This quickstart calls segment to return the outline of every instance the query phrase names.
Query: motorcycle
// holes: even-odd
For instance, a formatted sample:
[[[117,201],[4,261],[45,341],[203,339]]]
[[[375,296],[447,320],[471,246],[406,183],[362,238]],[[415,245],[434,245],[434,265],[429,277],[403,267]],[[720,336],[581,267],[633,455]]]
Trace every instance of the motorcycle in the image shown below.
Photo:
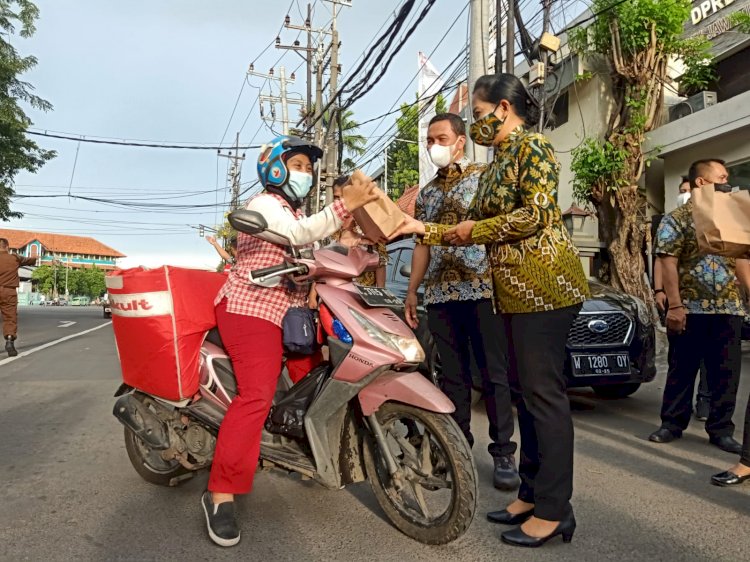
[[[356,286],[351,280],[378,266],[378,256],[369,249],[334,246],[317,250],[295,249],[286,238],[268,230],[264,217],[252,211],[240,210],[230,214],[230,224],[240,232],[286,242],[289,254],[285,262],[250,273],[260,282],[289,275],[295,282],[316,281],[320,312],[332,316],[334,329],[326,332],[330,360],[314,368],[295,385],[283,369],[261,442],[260,463],[262,469],[276,468],[311,479],[332,491],[368,479],[377,501],[393,525],[409,537],[426,544],[446,544],[462,536],[474,518],[478,493],[477,474],[470,446],[450,414],[455,410],[451,401],[416,370],[425,354],[411,330],[391,309],[402,302],[383,289]],[[172,402],[123,385],[112,413],[123,424],[127,454],[137,473],[150,483],[175,486],[210,466],[221,421],[237,391],[231,363],[215,328],[208,333],[201,350],[199,396],[180,402]]]

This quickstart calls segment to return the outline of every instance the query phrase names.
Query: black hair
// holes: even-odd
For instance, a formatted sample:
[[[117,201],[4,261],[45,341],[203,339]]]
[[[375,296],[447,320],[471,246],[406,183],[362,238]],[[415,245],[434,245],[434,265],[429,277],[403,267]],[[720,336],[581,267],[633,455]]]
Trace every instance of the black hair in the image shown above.
[[[228,244],[230,248],[234,248],[236,251],[238,240],[236,235],[234,235],[228,240]]]
[[[512,74],[500,73],[480,77],[474,85],[473,94],[483,101],[495,104],[499,104],[501,100],[506,100],[512,106],[515,114],[522,118],[527,126],[533,126],[537,124],[541,116],[539,102],[531,95],[518,77]]]
[[[678,187],[682,185],[683,183],[690,182],[690,178],[687,176],[682,175]]]
[[[698,177],[701,177],[708,167],[715,163],[725,166],[725,161],[717,158],[709,158],[698,160],[692,163],[689,169],[688,178],[691,188],[697,188],[696,181]]]
[[[336,178],[333,183],[333,188],[342,187],[346,185],[350,182],[351,176],[347,174],[345,174]]]
[[[438,122],[447,121],[450,123],[452,131],[458,136],[466,136],[466,129],[464,121],[459,115],[452,113],[442,113],[434,116],[430,121],[428,127]]]

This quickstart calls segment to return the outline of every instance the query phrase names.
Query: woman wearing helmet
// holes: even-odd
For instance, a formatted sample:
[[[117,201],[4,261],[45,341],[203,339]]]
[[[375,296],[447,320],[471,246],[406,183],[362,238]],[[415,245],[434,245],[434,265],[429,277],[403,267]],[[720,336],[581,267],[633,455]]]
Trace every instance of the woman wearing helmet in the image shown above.
[[[220,428],[207,491],[203,495],[202,502],[210,538],[220,546],[233,546],[239,542],[240,534],[234,511],[234,495],[248,493],[251,489],[259,454],[262,429],[270,408],[282,365],[282,319],[291,306],[305,306],[307,294],[284,280],[277,279],[261,283],[252,278],[250,271],[281,263],[286,256],[283,246],[257,237],[238,233],[236,262],[216,299],[217,323],[224,346],[233,364],[238,392],[230,406]],[[314,165],[322,156],[321,149],[300,138],[281,136],[262,148],[258,161],[258,176],[265,190],[248,201],[246,208],[261,213],[271,231],[284,235],[296,246],[306,245],[326,238],[338,230],[350,212],[377,198],[374,192],[374,183],[355,183],[346,187],[342,198],[310,217],[305,217],[300,209],[313,184]]]

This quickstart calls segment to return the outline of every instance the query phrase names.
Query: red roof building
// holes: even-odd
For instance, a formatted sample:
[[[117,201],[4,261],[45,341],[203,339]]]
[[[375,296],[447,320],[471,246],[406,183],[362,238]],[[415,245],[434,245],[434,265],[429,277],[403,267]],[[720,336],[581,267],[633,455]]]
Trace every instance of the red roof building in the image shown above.
[[[406,188],[401,196],[396,202],[396,205],[405,213],[413,217],[415,214],[415,204],[417,196],[419,192],[419,185],[414,185]]]
[[[55,261],[62,265],[75,268],[87,268],[96,267],[100,269],[111,270],[116,268],[116,259],[126,256],[114,249],[90,237],[77,236],[10,229],[0,229],[0,238],[7,239],[12,252],[28,257],[39,257],[39,265],[50,265]]]

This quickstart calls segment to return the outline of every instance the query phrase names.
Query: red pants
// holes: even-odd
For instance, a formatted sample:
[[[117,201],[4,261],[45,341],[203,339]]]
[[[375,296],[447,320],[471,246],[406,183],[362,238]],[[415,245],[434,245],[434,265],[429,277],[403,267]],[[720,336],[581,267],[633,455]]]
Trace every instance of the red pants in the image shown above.
[[[254,317],[226,312],[226,303],[224,299],[216,308],[218,326],[224,347],[232,361],[238,392],[230,406],[220,428],[208,486],[209,491],[220,493],[241,494],[250,492],[259,456],[262,430],[270,409],[281,370],[283,354],[281,328],[271,322]],[[311,369],[323,360],[320,353],[310,356],[298,356],[286,362],[291,379],[295,383],[305,376]]]
[[[262,430],[270,409],[281,370],[283,353],[281,328],[271,322],[254,317],[226,312],[226,301],[222,301],[216,308],[217,321],[222,341],[227,352],[232,361],[238,392],[230,406],[220,428],[208,486],[209,491],[220,493],[241,494],[250,492],[259,456]]]

